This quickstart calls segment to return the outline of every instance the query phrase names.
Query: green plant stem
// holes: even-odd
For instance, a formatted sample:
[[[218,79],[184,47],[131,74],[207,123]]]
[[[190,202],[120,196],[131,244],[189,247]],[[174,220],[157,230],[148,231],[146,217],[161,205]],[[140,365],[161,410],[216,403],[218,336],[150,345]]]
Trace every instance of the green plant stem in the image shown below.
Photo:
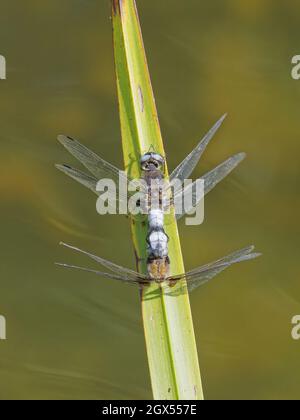
[[[154,399],[195,400],[203,399],[203,394],[188,292],[184,281],[177,283],[172,289],[167,285],[162,286],[155,284],[141,290],[141,301],[147,352]],[[131,0],[112,0],[112,18],[113,22],[115,59],[121,128],[124,159],[127,170],[132,177],[139,178],[141,174],[139,164],[140,157],[151,149],[165,156],[163,145],[143,42],[135,1]],[[169,249],[169,254],[171,262],[171,276],[184,272],[184,267],[176,221],[174,215],[169,215],[165,229],[170,238]],[[136,259],[139,272],[147,274],[146,260],[147,256],[146,244],[147,228],[143,223],[132,221],[131,226]]]

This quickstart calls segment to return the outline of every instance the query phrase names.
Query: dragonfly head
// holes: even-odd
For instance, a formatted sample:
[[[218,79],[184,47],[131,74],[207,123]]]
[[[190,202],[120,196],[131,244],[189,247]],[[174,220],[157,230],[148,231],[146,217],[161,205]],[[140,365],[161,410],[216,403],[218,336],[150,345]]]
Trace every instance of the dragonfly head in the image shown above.
[[[148,153],[144,155],[143,155],[140,162],[142,171],[152,171],[161,170],[163,169],[165,164],[165,160],[160,154],[154,153]]]

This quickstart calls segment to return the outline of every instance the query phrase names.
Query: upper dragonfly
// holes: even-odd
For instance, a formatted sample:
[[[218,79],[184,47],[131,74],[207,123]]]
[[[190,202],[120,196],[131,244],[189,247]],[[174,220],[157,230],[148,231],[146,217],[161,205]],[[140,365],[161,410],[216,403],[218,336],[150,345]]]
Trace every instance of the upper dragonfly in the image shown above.
[[[91,174],[87,174],[79,170],[68,165],[56,165],[56,168],[92,191],[96,194],[100,195],[97,186],[99,180],[105,178],[114,181],[117,193],[110,197],[113,200],[120,202],[126,201],[127,205],[129,190],[125,196],[119,188],[120,179],[127,183],[132,179],[118,168],[103,159],[73,138],[63,135],[59,135],[58,140]],[[190,177],[207,147],[215,134],[222,124],[226,117],[226,113],[211,129],[195,148],[177,167],[170,175],[170,185],[175,179],[183,182]],[[204,192],[205,196],[209,192],[235,169],[246,157],[246,153],[238,153],[223,162],[211,171],[205,174],[201,178],[204,182]],[[176,189],[176,183],[173,193],[173,202],[178,202],[191,190],[193,197],[190,207],[184,209],[184,211],[175,216],[179,219],[196,207],[202,198],[197,196],[195,188],[197,181],[183,189]],[[164,158],[159,157],[156,164],[161,168],[164,164]],[[144,155],[145,161],[149,154]],[[140,163],[143,164],[143,156]],[[146,162],[144,162],[144,167],[146,166]]]
[[[140,160],[140,167],[146,187],[144,192],[147,196],[148,212],[147,259],[148,275],[143,275],[116,265],[96,256],[69,245],[62,244],[72,249],[85,254],[114,273],[105,273],[64,264],[59,264],[69,268],[78,268],[82,270],[91,271],[102,276],[135,284],[147,284],[154,281],[159,283],[167,281],[171,284],[175,281],[186,279],[190,290],[205,282],[234,263],[256,258],[259,254],[253,253],[253,247],[247,247],[215,262],[188,272],[175,276],[170,276],[170,266],[171,262],[169,257],[168,246],[169,239],[165,231],[164,208],[162,204],[164,192],[161,186],[161,182],[165,177],[164,171],[165,163],[164,157],[154,152],[142,156]],[[74,139],[64,136],[59,136],[58,139],[69,152],[74,156],[90,171],[92,175],[88,175],[69,166],[63,165],[57,165],[58,169],[98,194],[97,185],[99,179],[106,178],[113,179],[117,188],[122,177],[127,180],[126,174],[101,158]],[[178,179],[183,181],[190,176],[210,141],[224,120],[224,115],[197,146],[171,174],[170,180]],[[246,154],[240,153],[230,158],[203,176],[205,194],[211,190],[237,166],[244,158]],[[173,202],[179,199],[181,194],[185,194],[187,189],[192,188],[192,208],[196,207],[199,200],[198,195],[193,191],[194,183],[185,189],[173,190]],[[119,201],[127,199],[119,191]],[[184,209],[188,212],[192,209]],[[179,219],[182,213],[176,217]]]

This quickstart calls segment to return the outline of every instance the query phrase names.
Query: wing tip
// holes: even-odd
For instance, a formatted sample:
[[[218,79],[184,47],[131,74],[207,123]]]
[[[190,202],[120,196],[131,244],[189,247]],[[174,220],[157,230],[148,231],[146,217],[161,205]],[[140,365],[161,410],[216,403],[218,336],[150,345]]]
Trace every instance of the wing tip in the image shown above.
[[[263,253],[259,252],[254,253],[248,254],[250,255],[254,258],[252,259],[258,258],[263,256]]]
[[[263,253],[259,252],[254,252],[256,248],[256,246],[254,245],[250,245],[249,247],[245,248],[245,252],[244,255],[251,255],[256,256],[253,258],[259,257],[263,255]]]
[[[223,123],[226,118],[227,114],[225,114],[220,118],[219,118],[215,124],[212,127],[209,131],[208,134],[209,138],[211,139],[215,134]]]
[[[241,152],[237,154],[236,157],[239,158],[240,161],[244,160],[247,156],[248,155],[244,152]]]
[[[228,116],[228,113],[227,112],[223,114],[219,121],[223,122]]]
[[[62,134],[60,134],[57,136],[57,140],[61,143],[63,143],[64,139],[65,141],[66,136]]]
[[[56,164],[54,165],[56,169],[63,171],[64,169],[68,169],[70,170],[72,169],[69,165],[65,164]]]
[[[245,258],[245,260],[250,260],[258,258],[262,256],[263,254],[259,252],[254,252],[256,246],[252,245],[247,248],[245,248],[245,253],[244,253],[242,258]]]
[[[226,113],[222,115],[218,120],[214,126],[213,125],[212,131],[216,131],[223,123],[227,117],[228,115],[228,113]]]
[[[59,243],[59,246],[69,247],[68,248],[71,246],[62,241],[59,242]]]
[[[57,137],[57,140],[63,145],[64,145],[71,141],[73,142],[75,140],[71,137],[63,134],[59,134]]]
[[[54,166],[58,169],[60,170],[64,169],[68,169],[70,170],[74,169],[70,166],[66,164],[55,164]]]
[[[66,267],[66,264],[57,262],[54,262],[54,265],[57,266],[62,267]]]

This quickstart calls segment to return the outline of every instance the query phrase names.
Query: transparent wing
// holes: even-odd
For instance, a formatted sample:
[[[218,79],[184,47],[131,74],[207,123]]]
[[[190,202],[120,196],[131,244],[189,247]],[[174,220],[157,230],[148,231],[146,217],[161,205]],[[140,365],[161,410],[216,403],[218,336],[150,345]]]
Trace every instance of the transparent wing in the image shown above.
[[[127,284],[134,285],[144,284],[148,284],[149,282],[148,280],[134,279],[129,278],[119,275],[111,273],[100,272],[100,271],[95,270],[67,264],[61,263],[55,263],[55,265],[65,268],[69,269],[73,269],[91,273],[102,277],[108,279],[120,281]]]
[[[254,259],[260,256],[261,254],[253,252],[254,248],[255,247],[251,246],[235,252],[214,262],[197,268],[182,275],[176,276],[168,279],[171,281],[174,281],[182,279],[186,279],[189,291],[192,291],[204,284],[229,267],[234,264]]]
[[[219,183],[231,173],[246,157],[246,153],[240,153],[231,157],[214,169],[206,174],[202,177],[205,183],[205,195],[209,192]]]
[[[55,165],[56,168],[62,172],[78,182],[89,189],[96,194],[99,195],[99,194],[96,190],[97,183],[97,179],[92,176],[88,175],[83,172],[73,168],[67,165]]]
[[[133,270],[125,268],[90,253],[82,250],[76,247],[69,245],[65,243],[62,242],[59,244],[65,247],[87,256],[101,265],[106,268],[120,276],[125,280],[123,281],[131,281],[140,282],[147,281],[147,277]]]
[[[212,263],[202,266],[183,274],[167,278],[166,281],[172,282],[186,279],[189,291],[192,291],[207,282],[232,265],[244,261],[251,260],[260,256],[261,254],[253,252],[254,248],[255,247],[251,246],[235,252]],[[66,268],[79,270],[96,274],[105,278],[121,281],[130,284],[142,284],[146,285],[154,281],[153,280],[132,270],[125,268],[103,259],[80,249],[64,243],[60,244],[85,255],[109,269],[113,273],[106,273],[91,269],[60,263],[56,263],[56,265]]]
[[[113,180],[118,183],[119,180],[119,176],[123,176],[126,178],[119,169],[104,160],[92,151],[73,138],[63,135],[59,135],[58,140],[64,147],[92,173],[98,180],[104,178],[108,178]]]
[[[90,190],[96,194],[96,195],[101,196],[101,193],[97,189],[97,185],[98,181],[92,176],[88,175],[85,173],[67,165],[55,165],[56,168],[65,174]],[[109,204],[116,207],[118,202],[119,204],[123,203],[127,205],[127,198],[118,197],[114,190],[112,191],[107,190],[105,193],[105,200],[109,200]],[[114,207],[111,208],[114,210]]]
[[[172,173],[170,176],[170,180],[179,179],[183,182],[186,179],[188,179],[197,165],[203,153],[213,137],[222,124],[226,117],[226,113],[212,128],[196,147],[179,165]]]
[[[201,179],[205,180],[204,181],[204,192],[205,196],[208,193],[218,184],[225,178],[245,159],[246,155],[245,153],[240,153],[228,159],[217,167],[211,171],[205,174]],[[184,195],[189,194],[192,190],[192,196],[193,196],[191,208],[187,209],[185,213],[176,215],[178,220],[194,208],[199,204],[199,200],[197,196],[195,188],[196,182],[194,182],[182,191],[177,193],[174,198],[174,202],[176,203],[176,200],[183,200]],[[200,201],[202,198],[200,196]]]
[[[236,251],[232,253],[213,262],[203,266],[191,270],[187,273],[185,273],[189,275],[192,274],[199,272],[199,269],[204,269],[208,268],[212,265],[227,263],[235,260],[245,256],[246,255],[254,255],[252,254],[255,248],[253,245],[252,245]]]
[[[106,161],[99,157],[99,156],[76,140],[70,137],[63,135],[59,135],[58,140],[68,151],[86,167],[97,180],[97,182],[101,179],[109,179],[113,181],[116,187],[117,192],[120,200],[127,201],[127,196],[121,193],[119,186],[119,182],[122,181],[127,189],[128,181],[132,180],[125,175],[125,173]],[[74,177],[72,178],[80,182],[78,178]],[[134,193],[128,192],[129,196]],[[70,176],[70,172],[66,174]]]

